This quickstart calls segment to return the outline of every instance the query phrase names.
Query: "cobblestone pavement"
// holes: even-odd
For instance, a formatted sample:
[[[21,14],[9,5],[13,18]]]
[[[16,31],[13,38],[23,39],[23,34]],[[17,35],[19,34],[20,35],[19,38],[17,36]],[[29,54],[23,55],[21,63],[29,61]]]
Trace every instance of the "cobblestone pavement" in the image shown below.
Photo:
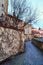
[[[5,61],[6,62],[1,63],[0,65],[43,65],[43,52],[42,52],[29,41],[25,43],[26,45],[25,49],[25,53],[23,53],[20,55],[11,57],[10,59]]]

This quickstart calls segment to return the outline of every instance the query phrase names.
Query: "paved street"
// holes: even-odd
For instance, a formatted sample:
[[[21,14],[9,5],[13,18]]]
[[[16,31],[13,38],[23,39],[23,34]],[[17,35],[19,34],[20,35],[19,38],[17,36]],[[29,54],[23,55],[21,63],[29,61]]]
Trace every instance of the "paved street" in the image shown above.
[[[25,60],[25,64],[23,65],[43,65],[43,53],[36,47],[30,42],[28,42],[26,43],[26,47]]]
[[[11,57],[10,59],[0,64],[1,65],[43,65],[43,52],[42,52],[29,41],[25,43],[26,45],[25,49],[25,53],[23,53],[20,55]]]

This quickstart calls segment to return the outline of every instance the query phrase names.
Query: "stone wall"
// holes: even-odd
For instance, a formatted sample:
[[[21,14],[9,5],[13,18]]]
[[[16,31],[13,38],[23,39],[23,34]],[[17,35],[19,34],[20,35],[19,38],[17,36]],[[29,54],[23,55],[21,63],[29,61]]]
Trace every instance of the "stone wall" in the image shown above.
[[[19,31],[11,29],[0,27],[0,61],[1,61],[9,57],[9,56],[18,54],[20,52],[24,52],[24,34],[22,34],[23,32],[22,33]]]

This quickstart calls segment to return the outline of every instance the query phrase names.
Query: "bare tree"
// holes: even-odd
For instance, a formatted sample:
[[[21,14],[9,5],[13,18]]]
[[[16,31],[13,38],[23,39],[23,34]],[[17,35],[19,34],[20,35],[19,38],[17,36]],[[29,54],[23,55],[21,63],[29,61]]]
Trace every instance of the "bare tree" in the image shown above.
[[[32,11],[32,8],[30,8],[30,11],[25,20],[26,22],[26,24],[24,26],[30,23],[30,24],[34,23],[35,24],[38,22],[39,18],[37,8],[36,9]]]
[[[21,0],[23,1],[19,0],[13,0],[14,5],[13,3],[14,8],[13,6],[14,10],[14,13],[12,14],[18,18],[19,19],[23,19],[21,18],[25,19],[26,23],[24,26],[29,23],[34,22],[36,22],[38,20],[37,9],[37,7],[34,11],[33,8],[32,9],[31,5],[28,1],[29,0]],[[28,2],[28,4],[26,3]]]
[[[21,17],[28,12],[29,8],[29,7],[26,2],[28,0],[21,0],[23,1],[19,0],[14,0],[14,5],[13,3],[14,9],[14,13],[16,14],[13,14],[17,16],[17,18]]]

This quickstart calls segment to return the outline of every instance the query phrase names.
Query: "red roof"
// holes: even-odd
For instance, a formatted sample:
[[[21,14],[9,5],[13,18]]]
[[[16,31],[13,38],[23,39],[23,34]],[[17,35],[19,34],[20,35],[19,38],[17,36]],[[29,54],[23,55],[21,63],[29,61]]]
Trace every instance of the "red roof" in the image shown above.
[[[34,34],[38,36],[43,36],[43,30],[33,29],[32,30],[32,34]]]

